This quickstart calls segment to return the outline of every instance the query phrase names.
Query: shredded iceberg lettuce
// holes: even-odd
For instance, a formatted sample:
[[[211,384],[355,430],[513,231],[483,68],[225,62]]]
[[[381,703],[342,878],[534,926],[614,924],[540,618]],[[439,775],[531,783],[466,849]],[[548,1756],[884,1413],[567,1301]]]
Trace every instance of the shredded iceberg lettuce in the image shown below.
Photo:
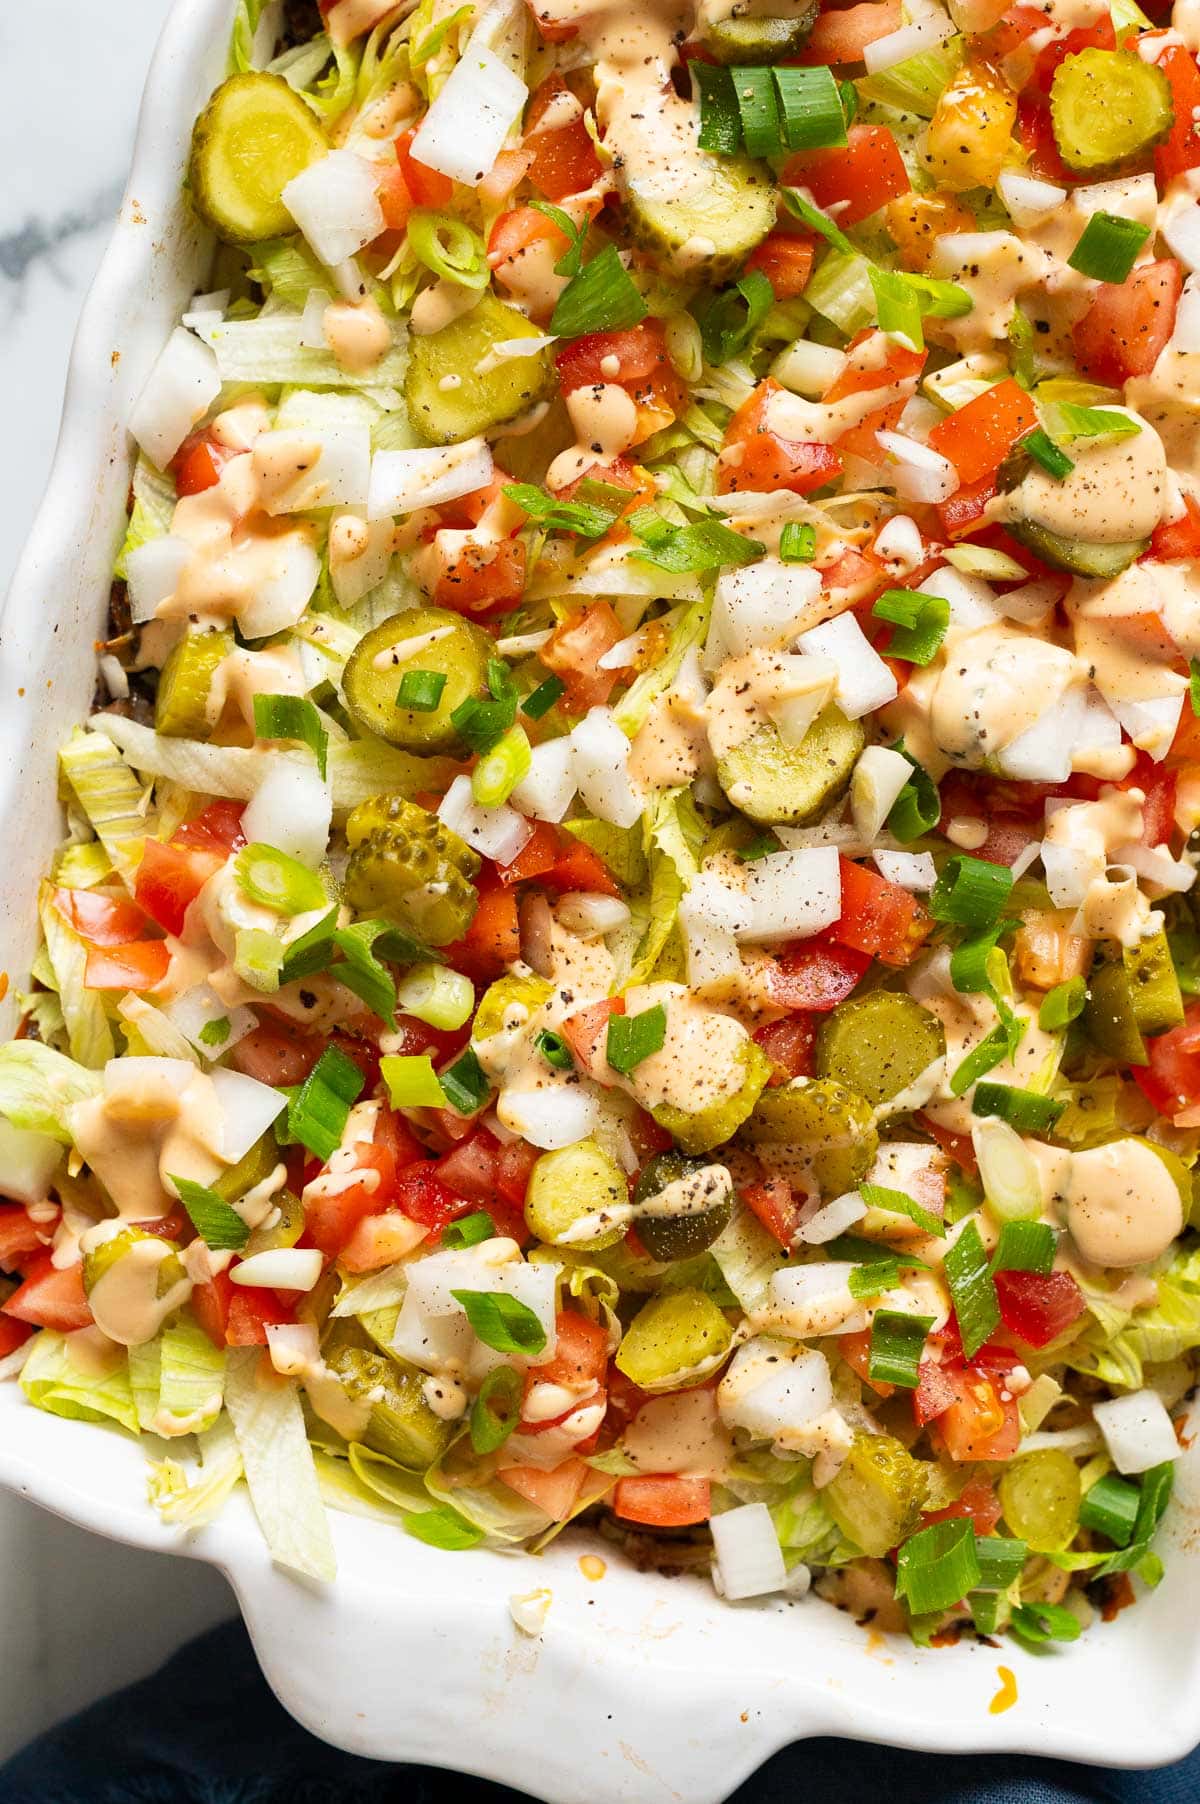
[[[148,1484],[149,1499],[164,1523],[192,1530],[199,1529],[215,1519],[243,1474],[243,1462],[232,1423],[227,1415],[221,1414],[210,1428],[198,1435],[200,1469],[193,1478],[180,1463],[170,1459],[151,1463]]]
[[[650,877],[648,891],[632,899],[633,919],[641,935],[622,989],[682,974],[682,951],[672,958],[670,941],[679,939],[676,926],[679,903],[699,869],[699,856],[707,832],[689,789],[664,790],[644,816],[647,858]]]
[[[116,743],[94,720],[87,730],[77,728],[59,751],[60,762],[66,779],[120,877],[131,887],[142,857],[147,832],[143,788],[121,756]],[[142,731],[154,737],[152,730],[144,727]]]
[[[1098,1292],[1085,1288],[1091,1322],[1063,1353],[1067,1366],[1120,1389],[1139,1389],[1145,1381],[1145,1367],[1169,1361],[1200,1346],[1200,1254],[1195,1249],[1179,1253],[1157,1276],[1158,1300],[1154,1307],[1129,1313]]]
[[[16,1127],[46,1134],[69,1146],[73,1142],[66,1115],[75,1104],[99,1094],[102,1080],[99,1073],[88,1069],[63,1054],[36,1041],[27,1039],[0,1045],[0,1113]]]
[[[614,717],[618,725],[632,738],[644,723],[654,702],[672,686],[688,650],[702,645],[707,635],[711,605],[710,597],[682,608],[672,622],[667,647],[655,665],[637,678],[614,708]]]
[[[69,1419],[91,1421],[113,1420],[132,1434],[138,1434],[140,1425],[124,1349],[117,1349],[111,1366],[100,1372],[82,1366],[74,1359],[68,1338],[44,1328],[33,1341],[20,1376],[20,1387],[33,1406]]]
[[[274,1561],[326,1583],[336,1575],[336,1561],[296,1384],[277,1378],[257,1348],[244,1348],[230,1354],[226,1376],[225,1400],[234,1428],[254,1509]]]
[[[90,1069],[101,1069],[115,1054],[115,1044],[101,993],[84,985],[89,952],[84,942],[65,921],[51,901],[51,886],[43,884],[39,899],[39,916],[68,1035],[68,1045],[71,1057]]]
[[[198,336],[214,350],[223,383],[287,384],[310,388],[356,389],[369,391],[387,399],[397,409],[403,405],[398,390],[403,380],[407,357],[406,345],[398,343],[367,371],[344,371],[330,352],[302,345],[300,315],[272,314],[245,320],[216,321],[198,326]]]
[[[728,1286],[744,1310],[753,1311],[764,1302],[771,1276],[787,1262],[787,1253],[747,1208],[738,1205],[726,1226],[711,1247],[711,1253]]]

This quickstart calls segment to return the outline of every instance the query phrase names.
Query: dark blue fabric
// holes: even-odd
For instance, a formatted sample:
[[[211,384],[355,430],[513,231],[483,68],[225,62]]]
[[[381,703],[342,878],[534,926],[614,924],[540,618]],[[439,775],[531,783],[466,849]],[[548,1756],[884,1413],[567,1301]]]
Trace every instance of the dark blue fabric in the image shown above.
[[[0,1770],[0,1804],[521,1804],[520,1795],[500,1786],[421,1767],[391,1766],[344,1755],[318,1741],[291,1720],[268,1691],[240,1622],[219,1627],[182,1649],[156,1676],[90,1708],[37,1740]],[[814,1740],[781,1752],[735,1794],[730,1804],[886,1804],[1067,1804],[1073,1800],[1101,1800],[1115,1804],[1196,1804],[1200,1797],[1200,1750],[1174,1766],[1150,1771],[1112,1772],[1020,1757],[939,1758],[830,1740]]]

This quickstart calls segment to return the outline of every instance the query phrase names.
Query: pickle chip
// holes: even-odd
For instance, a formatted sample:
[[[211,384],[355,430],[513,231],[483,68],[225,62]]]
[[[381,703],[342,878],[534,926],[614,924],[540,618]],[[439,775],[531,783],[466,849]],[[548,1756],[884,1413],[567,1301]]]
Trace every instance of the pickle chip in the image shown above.
[[[282,77],[264,72],[235,75],[219,86],[194,129],[189,175],[193,204],[203,220],[226,242],[248,244],[294,232],[296,225],[282,198],[283,190],[297,175],[328,152],[330,145],[310,108]]]
[[[1174,116],[1171,87],[1161,69],[1132,51],[1089,47],[1065,58],[1054,75],[1050,97],[1051,122],[1062,161],[1074,170],[1090,170],[1110,167],[1145,152],[1171,129]]]

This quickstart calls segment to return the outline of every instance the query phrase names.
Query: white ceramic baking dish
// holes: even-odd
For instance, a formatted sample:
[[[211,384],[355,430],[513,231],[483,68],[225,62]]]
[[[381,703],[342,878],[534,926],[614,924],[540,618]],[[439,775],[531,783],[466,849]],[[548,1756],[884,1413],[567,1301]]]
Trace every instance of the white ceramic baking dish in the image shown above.
[[[581,1538],[567,1535],[537,1561],[519,1555],[438,1553],[379,1523],[339,1514],[332,1519],[340,1572],[330,1589],[311,1587],[272,1567],[243,1493],[213,1527],[189,1539],[162,1527],[146,1503],[142,1451],[124,1436],[38,1414],[11,1384],[0,1386],[0,1483],[102,1536],[212,1562],[231,1579],[268,1678],[288,1709],[319,1736],[363,1755],[428,1762],[488,1775],[558,1804],[645,1804],[669,1798],[716,1804],[775,1749],[797,1738],[830,1733],[942,1752],[1022,1751],[1131,1766],[1180,1757],[1200,1735],[1200,1455],[1186,1458],[1164,1539],[1169,1574],[1159,1591],[1067,1650],[1035,1658],[1007,1644],[925,1652],[872,1633],[818,1601],[725,1607],[702,1581],[637,1573],[610,1552],[599,1582],[580,1572]],[[191,121],[222,74],[233,0],[178,0],[151,71],[128,197],[78,332],[53,478],[0,621],[0,823],[7,876],[0,899],[0,964],[20,984],[35,944],[35,886],[59,835],[54,753],[65,734],[88,710],[131,459],[123,421],[184,300],[202,279],[207,248],[179,196]],[[512,1626],[507,1600],[538,1585],[553,1593],[543,1636],[529,1640]],[[993,1714],[1002,1662],[1016,1673],[1017,1704]]]

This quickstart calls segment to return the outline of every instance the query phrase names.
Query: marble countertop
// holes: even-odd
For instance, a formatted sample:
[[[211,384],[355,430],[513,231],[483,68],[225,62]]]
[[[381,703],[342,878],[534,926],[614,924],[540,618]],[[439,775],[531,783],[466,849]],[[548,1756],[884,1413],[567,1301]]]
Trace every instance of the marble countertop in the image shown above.
[[[7,73],[7,181],[0,190],[0,380],[12,423],[0,446],[0,594],[4,591],[42,493],[56,440],[66,367],[78,312],[108,236],[125,180],[142,84],[170,0],[122,0],[102,7],[93,0],[38,0],[37,6],[0,8],[0,61]],[[8,1496],[0,1496],[0,1561],[6,1604],[0,1629],[0,1669],[6,1674],[0,1710],[0,1760],[32,1734],[101,1693],[149,1672],[178,1643],[232,1611],[232,1598],[223,1579],[209,1568],[127,1549],[76,1530]]]

